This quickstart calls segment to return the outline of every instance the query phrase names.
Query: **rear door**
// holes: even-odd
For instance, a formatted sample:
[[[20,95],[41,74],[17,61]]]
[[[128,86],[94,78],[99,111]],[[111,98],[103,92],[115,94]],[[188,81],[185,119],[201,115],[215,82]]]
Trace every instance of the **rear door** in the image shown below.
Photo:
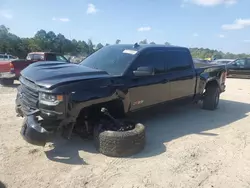
[[[196,78],[196,74],[193,63],[192,58],[189,51],[185,49],[180,49],[172,50],[172,49],[167,51],[166,56],[167,61],[166,62],[166,67],[169,80],[170,84],[170,98],[171,100],[184,98],[193,96],[195,92]]]
[[[129,78],[131,79],[129,85],[129,93],[131,104],[131,110],[135,110],[140,108],[149,106],[163,102],[170,96],[169,84],[167,81],[167,76],[165,70],[165,53],[164,49],[159,49],[151,49],[147,51],[141,53],[132,65],[130,69],[130,74]],[[139,67],[154,67],[154,75],[138,77],[134,76],[132,72]]]

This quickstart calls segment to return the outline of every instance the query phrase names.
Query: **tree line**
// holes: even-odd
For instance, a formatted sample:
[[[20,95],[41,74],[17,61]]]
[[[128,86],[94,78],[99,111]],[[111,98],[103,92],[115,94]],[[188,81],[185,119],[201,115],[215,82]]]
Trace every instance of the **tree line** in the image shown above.
[[[42,29],[36,32],[35,37],[27,38],[22,38],[10,32],[10,29],[3,25],[0,25],[0,53],[7,53],[11,54],[20,58],[25,58],[28,53],[34,51],[50,51],[62,53],[68,55],[76,56],[79,55],[83,56],[87,56],[102,48],[104,46],[110,45],[108,44],[103,45],[103,44],[99,43],[95,45],[89,38],[87,41],[72,39],[74,40],[67,39],[64,35],[60,34],[56,34],[52,31],[47,32]],[[191,53],[193,57],[198,58],[203,58],[201,59],[215,57],[218,59],[221,58],[231,58],[233,59],[238,58],[242,58],[250,55],[247,54],[240,54],[224,53],[220,51],[203,48],[190,48]],[[154,46],[155,42],[149,42],[145,39],[141,41],[140,40],[139,44],[150,44]],[[113,43],[118,44],[122,41],[118,39]],[[165,41],[164,45],[169,45],[171,44]]]

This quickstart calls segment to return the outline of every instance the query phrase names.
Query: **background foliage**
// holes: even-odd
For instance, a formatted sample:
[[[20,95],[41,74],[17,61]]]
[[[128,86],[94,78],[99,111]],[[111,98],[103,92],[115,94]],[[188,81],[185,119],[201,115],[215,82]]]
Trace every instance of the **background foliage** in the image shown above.
[[[67,39],[64,35],[60,34],[60,33],[56,35],[53,31],[46,32],[46,31],[42,29],[37,32],[32,38],[21,38],[11,33],[9,29],[5,25],[0,25],[0,53],[8,53],[19,57],[20,58],[25,58],[28,53],[34,51],[48,51],[59,52],[68,55],[77,56],[75,55],[87,56],[91,54],[105,45],[99,43],[94,45],[90,39],[88,41],[74,40],[76,39],[71,40]],[[201,59],[215,57],[218,59],[221,58],[230,58],[234,59],[249,56],[248,54],[240,54],[224,53],[220,51],[203,48],[191,48],[190,50],[193,57],[198,58],[203,58]],[[155,42],[148,42],[146,38],[138,43],[143,44],[150,44],[154,46]],[[121,43],[121,39],[118,39],[113,43],[117,44]],[[165,45],[171,45],[167,42],[164,42]],[[110,44],[105,44],[106,45]]]

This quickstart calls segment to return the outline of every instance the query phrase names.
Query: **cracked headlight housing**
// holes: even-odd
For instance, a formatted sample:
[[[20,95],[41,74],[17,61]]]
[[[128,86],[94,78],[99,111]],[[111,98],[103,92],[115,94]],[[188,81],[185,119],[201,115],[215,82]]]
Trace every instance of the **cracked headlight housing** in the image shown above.
[[[57,95],[45,93],[39,93],[39,102],[44,104],[51,105],[56,105],[63,101],[63,95]]]

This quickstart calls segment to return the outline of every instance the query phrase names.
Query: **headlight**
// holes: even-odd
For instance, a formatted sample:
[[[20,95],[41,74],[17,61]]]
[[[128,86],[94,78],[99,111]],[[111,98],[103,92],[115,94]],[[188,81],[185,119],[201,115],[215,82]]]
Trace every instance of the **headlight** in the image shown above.
[[[63,101],[63,95],[56,95],[45,93],[39,93],[39,102],[50,105],[56,105],[62,101]]]

